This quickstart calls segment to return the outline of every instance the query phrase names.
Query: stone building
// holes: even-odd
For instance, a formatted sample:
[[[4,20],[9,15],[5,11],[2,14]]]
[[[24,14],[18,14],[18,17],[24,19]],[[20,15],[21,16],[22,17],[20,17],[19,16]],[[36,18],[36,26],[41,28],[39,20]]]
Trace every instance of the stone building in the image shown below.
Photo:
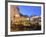
[[[17,8],[17,6],[13,5],[11,5],[10,8],[10,18],[12,22],[13,23],[20,18],[20,16],[19,12]]]
[[[30,17],[23,15],[19,13],[19,8],[18,10],[17,6],[13,5],[11,5],[10,10],[11,11],[10,14],[11,18],[10,16],[12,23],[13,24],[18,24],[23,23],[23,24],[27,22],[29,22],[33,24],[38,22],[40,25],[41,21],[41,17],[39,16],[34,16]],[[25,26],[27,25],[28,26],[26,23]],[[33,13],[33,15],[34,15],[34,14]]]

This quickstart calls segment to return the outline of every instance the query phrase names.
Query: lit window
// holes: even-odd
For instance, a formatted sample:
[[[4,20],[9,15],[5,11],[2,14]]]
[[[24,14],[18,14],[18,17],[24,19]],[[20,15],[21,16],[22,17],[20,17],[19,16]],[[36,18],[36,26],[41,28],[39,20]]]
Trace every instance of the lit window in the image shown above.
[[[19,15],[14,15],[17,17],[19,17]]]
[[[26,19],[29,20],[29,18]]]

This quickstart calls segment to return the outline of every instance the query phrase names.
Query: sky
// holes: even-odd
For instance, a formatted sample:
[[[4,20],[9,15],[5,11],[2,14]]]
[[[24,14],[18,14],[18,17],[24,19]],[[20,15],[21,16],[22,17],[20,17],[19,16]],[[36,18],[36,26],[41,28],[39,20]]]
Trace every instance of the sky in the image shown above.
[[[32,14],[35,15],[40,16],[41,14],[41,6],[18,6],[21,14],[29,16],[32,16]]]

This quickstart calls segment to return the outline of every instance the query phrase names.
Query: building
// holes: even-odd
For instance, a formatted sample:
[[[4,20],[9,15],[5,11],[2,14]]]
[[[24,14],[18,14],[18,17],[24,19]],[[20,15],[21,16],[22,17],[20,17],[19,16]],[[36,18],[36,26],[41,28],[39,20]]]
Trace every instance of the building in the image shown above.
[[[30,26],[30,23],[33,24],[39,23],[41,26],[41,17],[39,16],[34,16],[34,13],[32,17],[29,17],[25,15],[23,15],[19,12],[19,8],[16,7],[18,6],[12,5],[11,4],[10,11],[12,12],[10,14],[11,18],[10,16],[12,24],[20,25],[21,24],[25,26]]]
[[[20,16],[19,12],[17,8],[17,6],[13,5],[11,5],[10,10],[10,18],[13,24],[16,20],[19,20],[17,19],[21,17]]]
[[[40,26],[41,24],[41,17],[39,16],[33,16],[30,18],[30,22],[33,24],[39,23]]]

